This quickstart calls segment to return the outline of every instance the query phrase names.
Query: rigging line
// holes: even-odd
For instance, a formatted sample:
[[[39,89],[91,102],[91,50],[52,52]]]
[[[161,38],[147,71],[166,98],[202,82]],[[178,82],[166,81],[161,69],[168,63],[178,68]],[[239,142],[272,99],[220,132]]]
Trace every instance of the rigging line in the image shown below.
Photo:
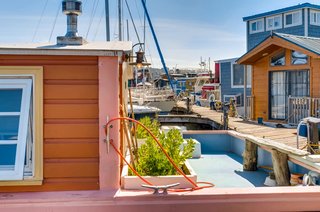
[[[102,12],[103,13],[101,13],[97,28],[96,27],[96,31],[94,35],[93,41],[95,41],[96,38],[99,31],[101,22],[103,17],[104,17],[104,14],[105,12],[103,7]]]
[[[138,8],[137,0],[135,0],[135,4],[139,18],[141,26],[142,24],[142,19],[140,13],[139,6]]]
[[[141,43],[139,35],[135,24],[133,19],[131,11],[127,2],[127,0],[125,0],[126,5],[131,19],[132,24],[133,24],[136,35],[139,43]]]
[[[92,9],[90,18],[89,25],[86,35],[86,40],[88,37],[88,35],[90,31],[94,17],[97,7],[100,1],[101,0],[94,0],[93,6]]]
[[[59,2],[58,6],[58,10],[57,10],[53,25],[50,35],[49,40],[50,43],[51,41],[51,39],[55,28],[58,16],[60,11],[61,5]]]
[[[43,9],[39,20],[37,24],[35,32],[32,39],[32,42],[34,42],[34,40],[38,31],[39,27],[41,22],[46,8],[48,3],[48,0],[46,0],[45,4]]]

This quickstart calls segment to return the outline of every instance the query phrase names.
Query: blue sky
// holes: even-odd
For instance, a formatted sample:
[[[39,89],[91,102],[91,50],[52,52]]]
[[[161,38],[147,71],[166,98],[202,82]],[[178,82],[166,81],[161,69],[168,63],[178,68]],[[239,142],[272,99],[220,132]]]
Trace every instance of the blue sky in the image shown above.
[[[147,0],[150,15],[154,26],[168,67],[175,67],[179,68],[190,67],[199,68],[200,57],[207,61],[210,56],[211,61],[222,59],[237,57],[245,53],[246,47],[245,24],[242,20],[243,17],[295,5],[306,2],[297,0],[202,0]],[[0,24],[1,30],[0,43],[6,43],[55,42],[56,36],[64,35],[66,31],[66,18],[61,12],[60,5],[62,0],[12,0],[1,2],[0,13]],[[79,18],[79,34],[89,41],[101,41],[105,39],[104,8],[104,0],[83,0],[83,13]],[[142,40],[143,26],[142,22],[143,12],[140,0],[127,0]],[[155,67],[160,67],[161,65],[149,28],[147,28],[146,42],[147,46],[146,52],[148,59]],[[110,4],[111,28],[111,39],[116,40],[118,36],[117,29],[117,0],[109,0]],[[126,7],[124,5],[124,20],[129,19],[130,37],[133,43],[137,42]],[[308,2],[315,4],[320,2],[314,0]]]

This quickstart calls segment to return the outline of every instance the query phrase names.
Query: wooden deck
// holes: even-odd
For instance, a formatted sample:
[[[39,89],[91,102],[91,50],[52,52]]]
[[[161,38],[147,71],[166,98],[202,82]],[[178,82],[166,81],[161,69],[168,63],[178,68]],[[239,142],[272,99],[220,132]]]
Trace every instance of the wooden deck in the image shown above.
[[[269,139],[276,142],[287,145],[294,148],[297,148],[296,134],[297,130],[296,129],[280,128],[276,128],[264,125],[258,124],[252,121],[244,121],[243,119],[237,118],[229,117],[229,128],[243,134],[251,135],[260,138]],[[208,108],[194,105],[192,107],[192,112],[197,114],[204,118],[207,118],[213,121],[222,124],[223,113],[215,111]],[[306,145],[306,139],[303,137],[299,137],[299,147],[302,148]],[[185,102],[177,102],[177,106],[182,108],[186,108]]]

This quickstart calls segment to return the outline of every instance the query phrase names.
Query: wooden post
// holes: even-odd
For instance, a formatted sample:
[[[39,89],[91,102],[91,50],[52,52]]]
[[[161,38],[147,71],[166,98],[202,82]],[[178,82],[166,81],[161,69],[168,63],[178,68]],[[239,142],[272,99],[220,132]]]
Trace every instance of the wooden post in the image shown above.
[[[277,185],[278,186],[289,186],[290,184],[290,173],[288,163],[288,155],[284,153],[278,151],[274,149],[272,149],[272,158],[273,168]]]
[[[258,147],[257,144],[254,143],[248,140],[246,140],[245,146],[245,150],[243,154],[243,170],[246,171],[256,171],[257,169],[257,161],[258,155],[257,151]]]
[[[310,127],[310,144],[312,148],[308,147],[308,151],[313,154],[316,153],[313,151],[319,149],[319,142],[318,127],[318,123],[314,123],[310,122],[308,123]]]

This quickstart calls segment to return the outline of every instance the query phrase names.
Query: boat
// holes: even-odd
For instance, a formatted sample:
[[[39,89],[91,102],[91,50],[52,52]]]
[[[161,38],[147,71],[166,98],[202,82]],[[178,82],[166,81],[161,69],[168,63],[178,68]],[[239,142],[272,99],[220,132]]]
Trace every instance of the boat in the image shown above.
[[[204,84],[202,88],[201,96],[198,96],[197,102],[201,105],[200,106],[206,107],[210,107],[211,106],[210,104],[220,100],[220,84],[218,83],[206,83],[208,84]]]
[[[170,112],[175,105],[176,101],[174,93],[171,89],[165,88],[156,88],[152,85],[146,86],[139,86],[130,88],[131,92],[131,100],[134,105],[146,106],[155,107],[161,110],[161,112],[165,113]]]
[[[134,117],[137,121],[138,120],[146,116],[151,117],[156,117],[158,113],[159,114],[161,110],[159,108],[155,107],[148,106],[142,105],[132,105],[132,110],[130,106],[128,106],[128,117],[133,117],[132,112],[133,111]]]

